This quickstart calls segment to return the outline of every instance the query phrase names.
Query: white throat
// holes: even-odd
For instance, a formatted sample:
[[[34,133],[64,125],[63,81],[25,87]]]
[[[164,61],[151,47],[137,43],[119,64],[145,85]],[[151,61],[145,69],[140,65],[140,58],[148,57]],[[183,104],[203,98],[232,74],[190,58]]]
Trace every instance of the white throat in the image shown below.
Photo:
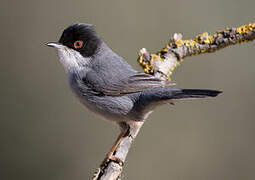
[[[71,73],[75,71],[79,71],[80,70],[89,64],[90,60],[90,58],[86,58],[81,55],[80,52],[79,52],[67,47],[62,48],[58,49],[57,48],[59,59],[59,60],[62,64],[63,65],[66,72],[67,73]]]

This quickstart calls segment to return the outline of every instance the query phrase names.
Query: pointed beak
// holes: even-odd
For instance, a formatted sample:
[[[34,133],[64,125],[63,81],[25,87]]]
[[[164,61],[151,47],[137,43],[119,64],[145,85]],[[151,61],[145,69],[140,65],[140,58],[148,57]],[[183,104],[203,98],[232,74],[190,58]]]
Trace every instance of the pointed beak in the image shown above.
[[[44,45],[46,45],[50,47],[54,47],[58,49],[62,48],[66,47],[65,46],[58,42],[49,42]]]

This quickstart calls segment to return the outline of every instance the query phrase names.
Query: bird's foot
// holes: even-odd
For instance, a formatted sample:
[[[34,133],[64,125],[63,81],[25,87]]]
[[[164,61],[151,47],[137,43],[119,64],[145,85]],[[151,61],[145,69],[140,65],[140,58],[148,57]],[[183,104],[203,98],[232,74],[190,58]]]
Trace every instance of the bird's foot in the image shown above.
[[[121,159],[115,156],[111,153],[112,154],[108,154],[102,163],[101,162],[100,168],[103,169],[107,166],[110,161],[111,163],[111,161],[116,163],[120,165],[122,167],[124,163]]]

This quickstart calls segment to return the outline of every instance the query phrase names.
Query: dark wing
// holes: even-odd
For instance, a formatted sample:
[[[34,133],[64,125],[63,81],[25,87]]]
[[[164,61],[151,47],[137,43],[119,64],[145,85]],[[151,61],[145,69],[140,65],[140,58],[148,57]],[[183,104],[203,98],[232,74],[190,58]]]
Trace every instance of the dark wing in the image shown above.
[[[89,92],[91,92],[96,95],[118,96],[122,96],[123,95],[133,93],[140,92],[147,89],[158,87],[166,87],[171,86],[176,84],[170,81],[163,81],[151,75],[143,73],[137,73],[127,77],[123,78],[117,77],[115,76],[110,78],[106,78],[103,76],[98,76],[98,74],[94,71],[90,71],[92,72],[87,73],[85,77],[81,78],[78,82],[80,86],[85,86],[90,89]]]

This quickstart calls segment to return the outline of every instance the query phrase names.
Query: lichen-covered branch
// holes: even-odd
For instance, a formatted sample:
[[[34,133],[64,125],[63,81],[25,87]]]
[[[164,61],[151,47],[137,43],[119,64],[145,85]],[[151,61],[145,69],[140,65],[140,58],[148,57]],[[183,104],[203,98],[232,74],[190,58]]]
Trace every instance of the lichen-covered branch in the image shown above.
[[[168,44],[161,50],[154,54],[150,54],[144,48],[140,50],[139,56],[138,58],[138,62],[142,67],[145,73],[151,74],[165,80],[170,80],[170,77],[176,67],[182,62],[185,57],[205,53],[211,53],[228,46],[238,44],[238,43],[251,41],[255,39],[255,23],[251,23],[237,28],[227,28],[223,30],[218,31],[214,34],[211,35],[206,32],[196,36],[194,39],[188,40],[182,40],[182,35],[176,33],[170,40]]]

